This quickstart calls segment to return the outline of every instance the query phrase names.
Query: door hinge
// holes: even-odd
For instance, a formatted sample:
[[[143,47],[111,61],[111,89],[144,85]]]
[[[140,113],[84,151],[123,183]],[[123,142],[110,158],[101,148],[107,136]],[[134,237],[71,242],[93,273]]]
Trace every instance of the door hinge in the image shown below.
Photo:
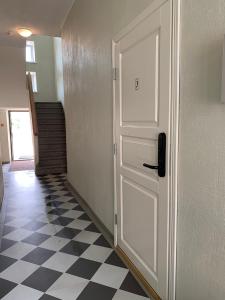
[[[114,155],[117,155],[117,144],[115,142],[113,145],[113,149]]]
[[[113,80],[117,80],[118,78],[118,68],[114,67],[113,70]]]
[[[115,225],[119,224],[118,223],[117,213],[116,215],[115,213]]]

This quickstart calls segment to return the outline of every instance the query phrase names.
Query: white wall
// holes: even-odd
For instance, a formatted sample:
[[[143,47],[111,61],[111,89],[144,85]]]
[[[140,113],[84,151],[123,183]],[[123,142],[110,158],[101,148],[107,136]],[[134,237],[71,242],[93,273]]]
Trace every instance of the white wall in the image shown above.
[[[57,100],[63,103],[64,105],[64,91],[63,74],[63,70],[62,51],[62,39],[58,37],[56,37],[53,39],[54,47],[54,55],[55,73],[55,83]]]
[[[56,89],[55,82],[55,71],[54,50],[53,37],[43,36],[31,36],[30,40],[34,41],[35,45],[35,49],[36,63],[26,63],[26,71],[32,71],[36,72],[37,80],[37,87],[38,91],[35,95],[35,101],[40,102],[48,102],[57,101]]]
[[[28,100],[28,96],[26,88],[26,79],[25,74],[26,70],[25,65],[25,43],[23,47],[16,47],[0,46],[0,108],[29,108]]]
[[[9,129],[9,124],[8,115],[8,111],[4,110],[0,110],[0,142],[2,158],[2,162],[9,162],[11,159],[10,152],[10,148]]]
[[[181,81],[180,134],[179,200],[178,205],[178,263],[177,286],[177,300],[204,300],[208,299],[219,300],[225,300],[225,105],[220,103],[221,69],[222,42],[225,31],[225,0],[188,0],[182,2],[182,33],[181,66]]]
[[[77,0],[74,5],[69,15],[63,30],[63,51],[64,73],[65,95],[65,106],[67,129],[68,171],[68,178],[73,185],[88,203],[109,230],[113,231],[113,135],[112,137],[113,127],[112,74],[111,53],[111,43],[114,36],[137,15],[153,1],[151,0]]]

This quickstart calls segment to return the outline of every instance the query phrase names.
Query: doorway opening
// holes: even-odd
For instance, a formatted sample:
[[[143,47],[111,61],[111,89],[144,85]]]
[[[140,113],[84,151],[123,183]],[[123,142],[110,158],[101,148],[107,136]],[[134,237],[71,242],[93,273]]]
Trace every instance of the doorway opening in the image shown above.
[[[9,111],[10,134],[11,142],[11,153],[12,161],[26,161],[33,160],[34,158],[34,152],[32,134],[31,122],[30,117],[30,113],[27,111]]]

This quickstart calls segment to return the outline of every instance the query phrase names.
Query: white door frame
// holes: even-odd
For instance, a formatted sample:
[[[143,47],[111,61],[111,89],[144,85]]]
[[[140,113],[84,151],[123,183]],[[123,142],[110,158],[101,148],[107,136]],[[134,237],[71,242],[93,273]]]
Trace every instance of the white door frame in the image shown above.
[[[180,16],[181,0],[155,0],[150,5],[123,30],[117,35],[115,37],[112,42],[112,60],[113,70],[115,70],[115,48],[118,41],[138,24],[147,16],[167,1],[171,1],[171,22],[172,26],[171,57],[171,106],[170,127],[171,136],[170,141],[171,145],[169,179],[169,255],[169,272],[168,276],[169,280],[168,285],[168,300],[175,300],[176,286],[176,251],[177,229],[177,204],[178,196],[177,198],[178,184],[178,149],[179,127],[179,85],[180,63]],[[115,79],[113,82],[113,143],[115,146],[116,140],[115,131],[116,121],[115,100],[116,96],[115,89]],[[115,217],[117,214],[116,169],[116,154],[115,156],[116,149],[114,149],[114,209]],[[117,246],[117,225],[115,220],[114,223],[114,245]]]

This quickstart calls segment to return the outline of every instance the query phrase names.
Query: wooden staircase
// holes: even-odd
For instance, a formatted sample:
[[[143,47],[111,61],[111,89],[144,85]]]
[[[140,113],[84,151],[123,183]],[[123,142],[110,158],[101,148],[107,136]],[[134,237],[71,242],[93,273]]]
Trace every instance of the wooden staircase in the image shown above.
[[[38,175],[46,175],[51,174],[66,173],[67,169],[66,148],[66,138],[65,119],[63,107],[60,102],[35,102],[33,90],[32,85],[31,75],[29,72],[26,76],[27,86],[29,97],[30,110],[33,130],[34,145],[35,153],[35,173]]]
[[[66,139],[65,122],[64,111],[61,102],[35,102],[38,135],[39,161],[37,165],[35,171],[37,175],[43,175],[61,173],[65,173],[67,169],[66,167],[67,163],[66,156]]]

